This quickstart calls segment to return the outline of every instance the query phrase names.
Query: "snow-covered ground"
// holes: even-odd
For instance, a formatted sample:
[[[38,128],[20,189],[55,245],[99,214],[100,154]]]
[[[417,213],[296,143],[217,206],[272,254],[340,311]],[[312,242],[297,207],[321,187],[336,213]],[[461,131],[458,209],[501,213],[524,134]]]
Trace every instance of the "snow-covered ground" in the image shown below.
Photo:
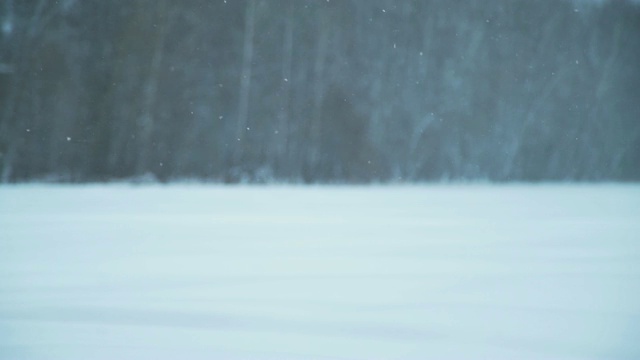
[[[80,186],[25,185],[0,187],[0,359],[636,359],[640,358],[640,185],[562,185],[354,187],[231,187],[196,185],[152,186]]]

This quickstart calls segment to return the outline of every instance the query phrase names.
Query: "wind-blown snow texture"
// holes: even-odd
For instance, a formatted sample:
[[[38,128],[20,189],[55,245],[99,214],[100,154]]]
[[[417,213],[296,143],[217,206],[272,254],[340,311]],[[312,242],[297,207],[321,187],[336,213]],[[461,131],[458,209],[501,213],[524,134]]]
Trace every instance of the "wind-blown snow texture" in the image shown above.
[[[636,359],[640,357],[640,186],[634,185],[339,187],[210,187],[197,185],[140,187],[120,185],[78,187],[27,185],[0,187],[0,359],[594,359]]]

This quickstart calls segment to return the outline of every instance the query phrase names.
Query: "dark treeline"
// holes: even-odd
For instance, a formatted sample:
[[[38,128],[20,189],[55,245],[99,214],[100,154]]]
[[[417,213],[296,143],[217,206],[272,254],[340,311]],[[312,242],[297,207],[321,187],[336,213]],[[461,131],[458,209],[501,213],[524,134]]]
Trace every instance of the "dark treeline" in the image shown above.
[[[463,0],[245,0],[0,0],[0,180],[7,182],[47,179],[66,181],[99,181],[142,178],[165,180],[195,178],[215,181],[358,182],[468,180],[514,181],[569,180],[640,180],[640,6],[630,1]]]

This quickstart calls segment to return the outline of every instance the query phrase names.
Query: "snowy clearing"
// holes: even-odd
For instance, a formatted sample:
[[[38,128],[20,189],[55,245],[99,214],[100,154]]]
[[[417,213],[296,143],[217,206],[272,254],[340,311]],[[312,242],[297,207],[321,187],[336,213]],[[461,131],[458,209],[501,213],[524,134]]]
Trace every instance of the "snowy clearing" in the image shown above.
[[[232,187],[193,185],[155,186],[81,186],[24,185],[0,187],[0,357],[4,359],[500,359],[635,359],[640,358],[640,185],[562,185],[355,187]]]

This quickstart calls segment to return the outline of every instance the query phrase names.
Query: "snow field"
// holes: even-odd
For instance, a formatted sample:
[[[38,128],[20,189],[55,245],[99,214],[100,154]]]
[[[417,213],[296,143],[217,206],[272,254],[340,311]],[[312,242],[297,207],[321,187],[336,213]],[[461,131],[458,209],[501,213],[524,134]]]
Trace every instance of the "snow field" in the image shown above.
[[[640,355],[640,185],[455,185],[367,187],[230,187],[195,185],[149,186],[107,185],[78,186],[22,185],[0,187],[0,357],[10,359],[175,359],[635,359]]]

